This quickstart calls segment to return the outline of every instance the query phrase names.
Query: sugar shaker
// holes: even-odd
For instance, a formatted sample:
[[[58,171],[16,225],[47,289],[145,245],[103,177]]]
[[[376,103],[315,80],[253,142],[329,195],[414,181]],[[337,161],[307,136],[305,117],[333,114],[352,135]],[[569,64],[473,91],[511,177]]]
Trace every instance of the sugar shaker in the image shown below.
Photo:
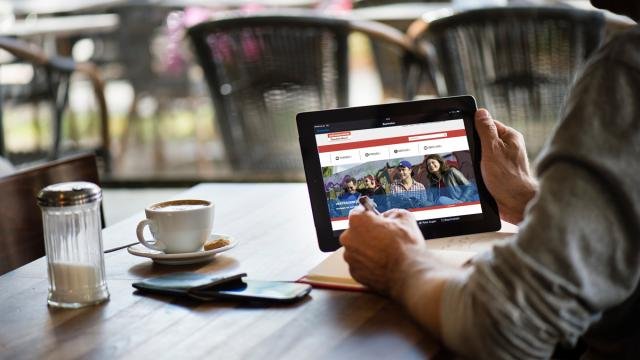
[[[38,193],[37,197],[42,213],[44,236],[49,278],[48,304],[55,307],[70,308],[77,308],[100,303],[107,300],[109,296],[106,281],[102,240],[100,208],[102,192],[98,185],[88,182],[66,182],[47,186]]]

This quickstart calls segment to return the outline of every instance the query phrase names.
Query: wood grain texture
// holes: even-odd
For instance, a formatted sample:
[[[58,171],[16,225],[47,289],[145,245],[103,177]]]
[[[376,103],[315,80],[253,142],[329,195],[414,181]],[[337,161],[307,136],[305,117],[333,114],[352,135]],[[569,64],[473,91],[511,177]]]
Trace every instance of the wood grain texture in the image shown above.
[[[261,307],[242,306],[231,302],[204,303],[168,296],[142,296],[131,287],[131,283],[140,279],[176,271],[192,271],[217,275],[246,272],[251,279],[296,280],[327,256],[318,250],[307,192],[305,184],[201,184],[178,197],[213,200],[216,205],[214,231],[232,235],[239,243],[237,247],[218,256],[210,263],[181,266],[154,265],[151,260],[134,256],[122,250],[104,255],[111,300],[101,305],[77,310],[61,310],[46,307],[47,285],[46,261],[42,258],[0,277],[0,359],[65,358],[90,358],[94,359],[133,358],[173,359],[204,358],[233,359],[281,359],[428,358],[438,350],[438,344],[409,317],[399,305],[373,294],[314,289],[305,301],[293,305]],[[135,224],[144,217],[140,213],[103,231],[104,249],[135,241]]]
[[[91,154],[84,154],[50,162],[45,164],[22,170],[8,176],[0,178],[0,248],[0,275],[45,255],[41,209],[38,207],[36,197],[38,193],[42,188],[55,183],[71,181],[88,181],[100,185],[95,155]]]

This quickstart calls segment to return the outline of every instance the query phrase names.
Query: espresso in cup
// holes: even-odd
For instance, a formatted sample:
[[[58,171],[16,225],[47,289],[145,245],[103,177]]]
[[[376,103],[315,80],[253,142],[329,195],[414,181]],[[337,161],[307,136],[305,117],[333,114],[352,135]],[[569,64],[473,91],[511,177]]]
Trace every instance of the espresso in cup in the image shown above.
[[[140,243],[148,248],[164,252],[168,254],[196,252],[202,250],[204,244],[208,239],[212,231],[214,216],[214,206],[212,202],[205,200],[198,200],[186,199],[167,201],[151,205],[145,209],[146,219],[140,222],[137,227],[137,236]],[[150,239],[144,239],[143,229],[148,226],[155,242],[150,244]]]

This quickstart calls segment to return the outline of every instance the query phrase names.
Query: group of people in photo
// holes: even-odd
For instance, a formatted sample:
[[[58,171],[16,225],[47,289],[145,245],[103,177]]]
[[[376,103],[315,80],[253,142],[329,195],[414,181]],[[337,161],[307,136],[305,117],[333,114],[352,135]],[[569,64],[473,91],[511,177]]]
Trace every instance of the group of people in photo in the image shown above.
[[[382,163],[380,167],[372,170],[371,166],[367,167],[369,174],[362,167],[346,170],[335,175],[342,176],[340,181],[325,181],[325,188],[331,217],[342,217],[347,216],[350,209],[356,206],[358,198],[363,195],[371,198],[380,212],[392,208],[415,209],[446,205],[452,205],[475,201],[479,199],[472,172],[472,167],[467,168],[471,175],[466,177],[460,169],[462,164],[453,154],[430,154],[420,158],[396,159],[393,165],[386,161]],[[416,160],[421,162],[413,164]]]

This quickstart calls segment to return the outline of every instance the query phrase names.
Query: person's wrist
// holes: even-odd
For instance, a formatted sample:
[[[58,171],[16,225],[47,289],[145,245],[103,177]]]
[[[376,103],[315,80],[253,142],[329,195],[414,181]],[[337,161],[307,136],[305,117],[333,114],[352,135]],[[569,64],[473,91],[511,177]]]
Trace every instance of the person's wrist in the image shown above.
[[[405,303],[415,288],[429,272],[437,269],[439,265],[444,265],[430,254],[426,247],[422,247],[407,252],[405,257],[394,265],[394,271],[393,280],[389,290],[389,295],[396,300]]]
[[[411,315],[436,336],[441,337],[441,323],[440,314],[442,303],[442,292],[448,280],[468,270],[464,270],[441,262],[437,257],[425,249],[412,253],[411,260],[407,261],[396,273],[402,274],[402,278],[398,279],[390,294],[392,298],[403,305]]]
[[[518,190],[513,192],[511,197],[509,197],[509,201],[499,204],[501,214],[503,219],[508,222],[515,224],[519,223],[523,220],[525,209],[528,203],[534,198],[538,191],[538,183],[533,177],[527,176]]]
[[[405,251],[402,256],[397,257],[390,267],[392,273],[390,277],[390,281],[388,295],[395,300],[402,301],[407,287],[409,287],[410,278],[409,274],[415,273],[419,269],[418,262],[419,257],[415,251]]]

